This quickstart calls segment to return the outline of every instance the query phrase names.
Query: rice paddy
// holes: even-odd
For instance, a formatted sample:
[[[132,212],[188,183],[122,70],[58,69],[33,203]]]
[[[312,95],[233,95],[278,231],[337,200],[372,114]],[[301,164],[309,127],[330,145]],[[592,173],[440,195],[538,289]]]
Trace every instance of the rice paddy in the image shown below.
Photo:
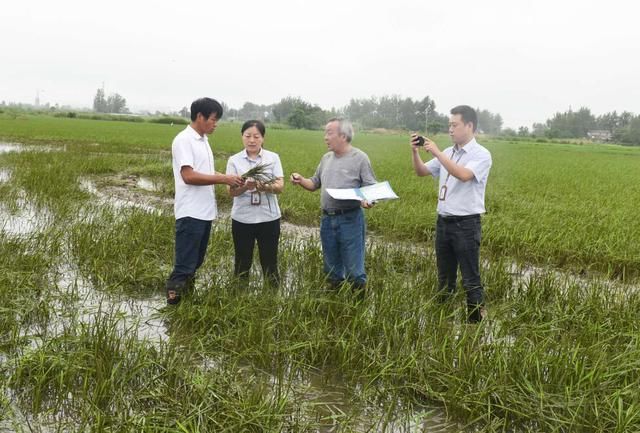
[[[483,220],[483,272],[490,318],[479,326],[465,325],[463,293],[443,307],[436,300],[436,269],[432,246],[437,188],[432,180],[414,177],[406,135],[356,134],[355,145],[368,152],[378,179],[390,181],[400,200],[382,203],[367,212],[369,293],[363,301],[347,290],[327,291],[323,284],[321,252],[317,233],[319,197],[287,185],[280,199],[286,229],[280,245],[281,289],[263,290],[259,273],[253,272],[249,286],[239,287],[233,279],[233,251],[228,214],[231,202],[223,188],[215,190],[223,217],[215,224],[206,261],[199,273],[195,291],[176,308],[165,307],[163,287],[173,261],[172,179],[169,143],[180,129],[166,125],[27,116],[15,119],[0,117],[0,293],[4,302],[0,310],[0,431],[236,432],[243,431],[336,432],[627,432],[640,430],[640,364],[639,331],[640,225],[637,220],[640,149],[608,146],[478,140],[492,151],[494,163],[487,192],[488,213]],[[266,147],[280,154],[285,171],[311,175],[325,148],[321,132],[267,129]],[[241,149],[239,125],[222,124],[211,138],[217,169],[223,172],[227,157]],[[449,137],[435,137],[444,147]]]

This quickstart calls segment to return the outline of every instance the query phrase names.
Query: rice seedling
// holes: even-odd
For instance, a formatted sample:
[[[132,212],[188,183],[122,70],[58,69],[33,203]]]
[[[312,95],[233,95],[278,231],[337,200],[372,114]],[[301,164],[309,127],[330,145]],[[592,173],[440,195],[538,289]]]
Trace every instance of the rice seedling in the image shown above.
[[[359,134],[356,144],[368,151],[379,178],[389,179],[402,199],[382,204],[366,213],[370,231],[367,263],[370,289],[363,300],[346,287],[330,291],[325,288],[318,234],[283,234],[280,251],[282,289],[264,291],[256,277],[248,287],[239,288],[233,278],[233,251],[228,219],[215,223],[207,259],[199,272],[195,290],[175,309],[165,309],[161,291],[173,259],[173,219],[169,205],[153,209],[138,205],[149,197],[170,199],[173,187],[167,149],[176,130],[168,125],[35,117],[0,119],[0,138],[34,145],[59,146],[65,150],[45,153],[11,151],[0,154],[0,167],[11,174],[0,182],[1,216],[21,222],[33,216],[39,223],[25,231],[5,230],[0,235],[0,295],[4,301],[0,316],[0,405],[4,418],[0,430],[121,431],[431,431],[517,432],[540,431],[640,431],[638,410],[640,293],[633,283],[640,261],[633,205],[608,206],[607,197],[625,195],[633,204],[637,191],[579,173],[592,172],[605,161],[620,171],[626,185],[636,182],[637,149],[533,143],[487,142],[495,157],[484,224],[484,268],[489,320],[478,326],[466,325],[462,291],[447,305],[437,302],[437,279],[432,245],[436,190],[428,180],[411,177],[405,137]],[[280,153],[286,170],[311,173],[325,149],[319,132],[278,130],[269,133],[269,147]],[[284,220],[318,227],[318,196],[287,187],[280,200]],[[240,146],[236,125],[220,125],[213,139],[217,168],[224,168],[224,157]],[[132,181],[143,177],[164,188],[144,192]],[[220,190],[219,203],[223,215],[231,203]],[[131,197],[117,201],[109,196],[115,188]]]
[[[241,175],[242,179],[254,179],[258,183],[266,186],[274,183],[277,179],[269,170],[271,163],[259,163]]]

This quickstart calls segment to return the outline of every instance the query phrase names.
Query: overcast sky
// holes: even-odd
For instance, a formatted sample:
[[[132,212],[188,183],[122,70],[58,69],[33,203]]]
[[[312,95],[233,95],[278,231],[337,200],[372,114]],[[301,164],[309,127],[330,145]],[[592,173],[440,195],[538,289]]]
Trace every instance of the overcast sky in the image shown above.
[[[0,101],[33,102],[39,88],[41,103],[90,107],[97,88],[104,84],[107,95],[116,92],[125,97],[130,109],[178,110],[199,96],[211,96],[239,109],[245,101],[263,104],[275,103],[285,96],[297,96],[326,108],[345,106],[351,99],[395,94],[416,99],[429,95],[436,101],[438,111],[446,114],[453,105],[466,104],[500,113],[509,128],[544,121],[556,112],[588,105],[595,114],[625,110],[640,114],[640,3],[630,0],[475,0],[440,1],[376,0],[273,0],[181,1],[4,0],[0,12]]]

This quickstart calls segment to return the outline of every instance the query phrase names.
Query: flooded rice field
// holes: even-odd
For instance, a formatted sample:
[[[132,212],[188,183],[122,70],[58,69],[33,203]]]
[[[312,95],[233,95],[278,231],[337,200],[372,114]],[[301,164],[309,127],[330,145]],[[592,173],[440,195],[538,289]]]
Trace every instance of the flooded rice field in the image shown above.
[[[171,180],[162,174],[167,163],[152,154],[94,153],[101,146],[59,147],[0,143],[0,293],[5,301],[0,318],[0,431],[246,431],[371,432],[592,431],[633,431],[618,426],[637,426],[632,400],[637,393],[638,326],[637,313],[640,303],[637,285],[596,273],[528,264],[505,257],[485,256],[481,267],[486,286],[488,317],[481,325],[467,325],[462,286],[449,303],[438,303],[437,274],[431,243],[392,239],[373,229],[367,243],[368,290],[364,298],[347,287],[329,290],[324,281],[318,228],[283,221],[279,257],[282,281],[278,289],[264,287],[257,257],[248,282],[234,280],[228,200],[218,188],[221,214],[213,229],[208,255],[193,289],[178,307],[166,306],[163,282],[172,269],[174,224]]]

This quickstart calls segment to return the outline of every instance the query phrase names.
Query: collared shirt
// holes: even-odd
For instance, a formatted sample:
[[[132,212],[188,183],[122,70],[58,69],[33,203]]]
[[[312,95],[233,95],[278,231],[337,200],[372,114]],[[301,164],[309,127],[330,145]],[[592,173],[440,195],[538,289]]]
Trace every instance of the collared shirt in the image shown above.
[[[175,196],[174,211],[176,219],[187,217],[210,221],[217,217],[217,209],[213,185],[191,185],[185,183],[180,173],[183,166],[191,166],[195,172],[207,174],[214,174],[214,158],[206,135],[201,136],[189,125],[174,138],[172,145],[172,158],[175,187]]]
[[[231,215],[232,219],[245,224],[252,224],[273,221],[281,217],[281,214],[276,194],[265,192],[258,192],[260,195],[260,205],[251,205],[251,199],[252,191],[247,191],[240,195],[234,197]],[[255,159],[251,159],[247,153],[246,149],[234,155],[228,160],[226,172],[228,174],[242,175],[255,166],[260,163],[265,164],[270,164],[268,170],[274,177],[284,177],[283,170],[279,156],[275,153],[262,148],[260,152]]]
[[[439,178],[439,195],[442,188],[446,183],[446,195],[445,200],[438,200],[437,211],[439,215],[448,216],[462,216],[486,213],[484,201],[487,180],[492,163],[491,153],[474,139],[462,147],[452,146],[443,150],[444,154],[454,162],[472,171],[474,175],[473,179],[463,182],[452,175],[448,177],[448,172],[436,157],[424,164],[434,178]]]

